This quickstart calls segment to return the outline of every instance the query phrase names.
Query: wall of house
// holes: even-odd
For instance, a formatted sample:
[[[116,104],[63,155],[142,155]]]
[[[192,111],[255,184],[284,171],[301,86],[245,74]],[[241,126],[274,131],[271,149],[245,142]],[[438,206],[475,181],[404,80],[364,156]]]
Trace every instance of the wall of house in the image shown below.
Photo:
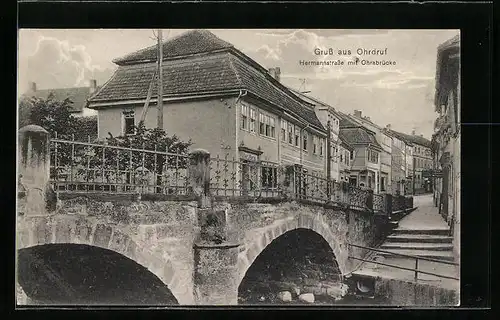
[[[367,164],[366,156],[367,158],[366,151],[366,147],[356,147],[355,150],[355,155],[354,159],[352,163],[352,170],[364,170]]]
[[[71,114],[75,117],[84,117],[95,116],[99,113],[95,110],[87,108],[84,108],[80,111],[82,112],[76,112]]]
[[[280,121],[279,117],[269,112],[260,109],[255,105],[245,101],[238,103],[238,142],[238,146],[243,145],[246,147],[256,150],[260,150],[263,152],[259,159],[279,163],[279,150],[278,145],[280,137]],[[245,129],[241,128],[241,112],[242,104],[255,109],[257,112],[257,119],[254,132],[250,131],[249,126]],[[273,138],[262,135],[259,134],[259,114],[261,112],[274,118],[275,120],[275,137]]]
[[[182,140],[187,141],[191,139],[193,143],[190,149],[202,148],[210,152],[214,158],[218,153],[222,157],[227,153],[230,157],[235,156],[236,142],[235,137],[236,127],[235,98],[221,100],[217,99],[177,102],[172,102],[164,103],[164,128],[170,136],[175,134]],[[116,136],[121,134],[123,122],[122,116],[123,110],[134,110],[135,114],[135,123],[138,124],[143,110],[142,104],[130,107],[120,106],[98,110],[99,138],[107,137],[109,132]],[[151,104],[145,119],[145,123],[146,127],[156,127],[157,121],[157,110],[155,104]]]

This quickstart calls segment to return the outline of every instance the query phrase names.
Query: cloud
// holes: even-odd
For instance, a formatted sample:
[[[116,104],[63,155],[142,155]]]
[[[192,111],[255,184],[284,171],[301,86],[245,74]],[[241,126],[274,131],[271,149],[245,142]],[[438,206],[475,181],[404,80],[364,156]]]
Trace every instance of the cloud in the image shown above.
[[[20,75],[19,76],[19,91],[23,92],[26,88],[28,82],[36,82],[39,89],[50,88],[58,88],[80,86],[87,86],[89,80],[93,79],[97,80],[98,85],[103,83],[109,79],[114,70],[113,65],[101,66],[93,63],[93,59],[87,51],[85,45],[74,45],[67,41],[62,41],[54,37],[38,36],[36,48],[32,54],[28,54],[24,53],[19,62]]]

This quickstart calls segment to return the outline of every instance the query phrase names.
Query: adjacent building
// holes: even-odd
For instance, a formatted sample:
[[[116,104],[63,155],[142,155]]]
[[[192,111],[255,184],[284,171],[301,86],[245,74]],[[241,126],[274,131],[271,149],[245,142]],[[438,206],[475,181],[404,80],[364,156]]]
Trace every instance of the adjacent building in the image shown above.
[[[434,194],[435,202],[439,207],[439,211],[448,223],[452,231],[454,244],[454,251],[458,261],[460,256],[460,174],[461,170],[460,161],[460,50],[460,39],[458,35],[439,46],[437,55],[436,80],[435,107],[438,117],[435,122],[434,133],[432,140],[432,152],[434,159],[434,179],[436,180]]]
[[[355,148],[349,145],[347,141],[343,140],[340,135],[340,126],[341,114],[333,107],[321,101],[306,94],[293,90],[300,98],[315,105],[315,111],[318,118],[325,128],[330,130],[330,136],[326,140],[326,148],[330,148],[330,176],[332,180],[349,182],[351,163],[354,156]],[[325,166],[325,170],[328,170],[327,161],[326,159]],[[321,145],[323,145],[325,141],[320,141]]]
[[[396,133],[391,130],[391,126],[389,123],[383,131],[392,138],[391,155],[391,189],[393,194],[397,194],[404,195],[408,194],[407,185],[406,181],[408,180],[408,171],[406,157],[407,159],[406,150],[406,144],[405,140],[400,137]]]
[[[280,68],[266,69],[229,43],[204,30],[193,30],[163,43],[163,127],[168,133],[175,134],[183,140],[191,140],[194,148],[204,148],[213,155],[238,161],[260,160],[283,164],[301,165],[307,172],[325,174],[325,140],[328,133],[317,117],[314,105],[301,99],[280,82]],[[88,107],[98,111],[100,137],[134,134],[134,127],[141,119],[149,88],[152,82],[150,105],[143,121],[146,127],[157,127],[157,82],[153,81],[157,68],[157,45],[127,55],[113,61],[119,67],[109,81],[101,87],[90,100]]]
[[[374,132],[363,126],[355,120],[349,115],[343,114],[340,123],[340,139],[353,148],[351,152],[349,161],[351,166],[349,178],[349,183],[352,185],[370,189],[377,193],[381,192],[380,180],[381,168],[381,154],[383,150],[382,146],[378,143]]]
[[[382,148],[382,152],[380,154],[380,172],[378,184],[380,187],[380,193],[392,193],[392,178],[391,174],[392,170],[392,136],[386,133],[383,128],[379,126],[372,122],[370,118],[362,115],[362,111],[358,110],[355,110],[352,118],[370,131],[375,133],[376,140]]]
[[[87,107],[88,99],[99,89],[96,80],[89,80],[89,86],[85,87],[58,88],[44,89],[37,89],[37,85],[33,82],[29,83],[29,90],[23,95],[45,99],[47,99],[51,93],[55,100],[62,101],[69,98],[72,102],[70,112],[75,117],[82,117],[97,116],[97,112]]]

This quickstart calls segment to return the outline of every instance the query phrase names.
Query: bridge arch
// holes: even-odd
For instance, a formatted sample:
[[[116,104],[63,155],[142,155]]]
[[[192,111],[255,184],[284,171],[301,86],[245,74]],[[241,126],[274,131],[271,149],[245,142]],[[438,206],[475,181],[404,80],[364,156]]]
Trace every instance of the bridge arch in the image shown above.
[[[176,276],[176,272],[173,261],[166,255],[150,250],[146,244],[141,242],[131,231],[124,227],[94,218],[89,217],[62,215],[51,215],[49,216],[37,216],[20,218],[17,225],[17,246],[18,254],[20,250],[47,245],[63,244],[86,245],[90,247],[95,247],[112,251],[129,259],[148,270],[166,285],[175,297],[179,304],[189,304],[193,301],[186,294],[182,284]]]
[[[300,229],[304,229],[312,231],[322,237],[328,244],[332,251],[338,266],[340,273],[341,281],[343,281],[343,277],[346,273],[347,252],[344,248],[345,244],[340,240],[340,236],[334,233],[324,218],[320,215],[315,215],[308,213],[302,213],[292,219],[281,221],[272,225],[262,232],[250,242],[245,243],[245,250],[241,251],[238,256],[238,285],[241,283],[247,272],[259,255],[274,241],[286,233]]]

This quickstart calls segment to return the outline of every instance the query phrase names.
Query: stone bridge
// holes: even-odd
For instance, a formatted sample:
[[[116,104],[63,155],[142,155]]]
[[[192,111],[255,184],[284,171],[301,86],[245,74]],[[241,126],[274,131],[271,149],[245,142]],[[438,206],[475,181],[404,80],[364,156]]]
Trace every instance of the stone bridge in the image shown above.
[[[21,178],[19,186],[17,224],[17,279],[19,295],[25,299],[24,303],[59,303],[69,296],[75,297],[84,290],[87,296],[102,297],[101,303],[123,302],[152,304],[145,296],[133,301],[119,298],[118,292],[129,290],[131,296],[141,291],[157,297],[156,304],[207,305],[224,305],[237,304],[242,282],[250,275],[250,270],[264,254],[277,257],[293,251],[296,256],[282,262],[271,259],[264,264],[269,268],[276,265],[286,272],[286,266],[304,252],[296,243],[312,243],[317,240],[324,244],[324,256],[328,256],[340,281],[354,269],[354,263],[347,258],[357,249],[348,247],[347,243],[369,246],[378,238],[385,222],[372,213],[327,205],[271,198],[261,199],[258,203],[250,199],[215,199],[210,196],[206,180],[208,155],[202,151],[194,151],[191,170],[192,195],[181,199],[167,196],[148,197],[137,194],[118,194],[67,192],[54,193],[48,185],[48,134],[39,127],[32,126],[21,129],[19,157]],[[109,295],[86,292],[100,284],[105,282]],[[299,242],[278,244],[280,240],[295,234]],[[48,291],[56,286],[61,289],[58,297],[48,296]],[[302,262],[299,268],[307,269],[307,263]],[[267,272],[257,269],[257,276]],[[316,254],[320,249],[309,252]],[[78,301],[90,302],[82,298]]]

